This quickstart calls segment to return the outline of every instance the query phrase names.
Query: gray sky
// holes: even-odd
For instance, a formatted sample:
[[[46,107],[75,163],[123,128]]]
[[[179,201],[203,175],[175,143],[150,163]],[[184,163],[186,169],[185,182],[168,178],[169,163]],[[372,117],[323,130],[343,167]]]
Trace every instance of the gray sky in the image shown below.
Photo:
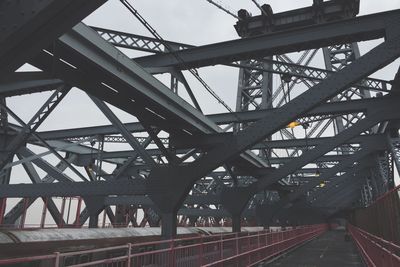
[[[205,0],[172,0],[168,1],[146,0],[132,0],[131,2],[164,39],[196,45],[200,45],[229,40],[238,38],[233,26],[237,20],[210,4]],[[106,119],[95,107],[81,90],[74,89],[69,94],[39,129],[40,130],[90,126],[108,123]],[[118,0],[110,0],[83,21],[89,25],[96,26],[150,36],[149,32],[134,18]],[[237,86],[238,69],[220,66],[200,68],[200,74],[219,96],[234,109]],[[23,118],[28,120],[33,112],[37,109],[50,93],[41,93],[27,96],[15,97],[8,99],[8,103],[13,110]],[[211,97],[199,83],[186,73],[188,79],[197,98],[205,113],[225,112],[226,110]],[[360,15],[368,14],[400,8],[400,0],[361,0]],[[311,5],[313,1],[283,0],[272,0],[267,2],[272,6],[275,13]],[[233,11],[245,8],[255,15],[261,13],[250,0],[240,0],[228,1],[219,1]],[[392,79],[399,63],[396,63],[379,74],[379,78]],[[378,43],[377,41],[360,43],[361,51],[365,52]],[[133,117],[121,111],[116,111],[123,121],[135,121]],[[129,54],[133,56],[138,56],[144,53]],[[320,63],[322,59],[316,59],[316,64]],[[260,4],[267,3],[259,0]]]
[[[167,1],[153,0],[132,0],[130,1],[141,14],[158,32],[165,39],[195,45],[201,45],[229,40],[238,38],[233,26],[237,20],[210,4],[205,0],[171,0]],[[45,130],[82,127],[109,124],[107,120],[88,98],[83,91],[74,88],[39,129],[39,131]],[[125,8],[118,0],[110,0],[84,20],[85,24],[149,36],[148,32]],[[234,110],[237,87],[238,69],[217,66],[200,69],[200,74],[226,103]],[[47,92],[24,96],[20,96],[7,99],[9,107],[27,122],[51,93]],[[227,111],[211,97],[200,84],[185,73],[205,114]],[[361,0],[360,16],[400,8],[400,0]],[[285,0],[272,0],[267,2],[259,0],[260,4],[269,3],[275,13],[311,5],[313,1]],[[250,0],[230,0],[220,1],[234,12],[244,7],[254,15],[261,13]],[[385,79],[393,79],[400,62],[396,61],[388,67],[373,76]],[[113,108],[117,115],[125,122],[135,121],[135,117]],[[380,41],[360,43],[361,53],[367,52],[372,46],[377,45]],[[24,172],[18,166],[13,172],[13,177]],[[320,58],[315,61],[316,66],[322,63],[322,59]],[[130,53],[131,56],[142,55],[143,53]],[[31,70],[26,65],[22,70]],[[54,158],[48,157],[49,161],[53,162]]]

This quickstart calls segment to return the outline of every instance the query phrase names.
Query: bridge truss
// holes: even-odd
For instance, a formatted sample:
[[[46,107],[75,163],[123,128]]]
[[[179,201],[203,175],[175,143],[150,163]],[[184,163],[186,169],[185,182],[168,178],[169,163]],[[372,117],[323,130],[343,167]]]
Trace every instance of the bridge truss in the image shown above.
[[[243,9],[238,12],[236,27],[239,39],[197,47],[162,39],[128,1],[123,1],[151,32],[153,37],[88,26],[80,21],[103,4],[106,0],[60,2],[53,0],[40,1],[1,2],[3,32],[0,44],[1,75],[0,84],[1,149],[0,158],[0,224],[18,226],[26,220],[26,210],[39,198],[44,204],[43,215],[49,213],[58,227],[79,227],[89,221],[89,227],[97,227],[100,213],[115,226],[161,226],[163,235],[170,237],[176,235],[176,226],[232,224],[233,231],[240,231],[240,225],[306,224],[315,223],[342,215],[353,208],[365,206],[394,186],[395,170],[400,168],[400,144],[398,132],[400,74],[394,74],[390,81],[369,77],[374,73],[400,57],[400,10],[357,17],[360,1],[316,1],[309,7],[274,14],[270,5],[260,6],[261,15],[253,16]],[[74,86],[85,92],[111,125],[47,131],[36,131]],[[215,65],[225,65],[239,70],[236,110],[231,110],[200,76],[196,69]],[[7,98],[44,91],[53,92],[27,123],[7,105]],[[229,112],[204,115],[185,74],[192,74]],[[13,182],[11,171],[21,165],[32,183],[24,184]],[[136,117],[138,122],[123,123],[107,104],[112,105]],[[362,55],[357,42],[385,38],[379,45]],[[66,199],[75,198],[74,220],[66,219]],[[140,50],[151,54],[132,59],[121,51]],[[15,71],[26,62],[42,71],[36,72]],[[170,84],[162,83],[154,77],[158,74],[170,74]],[[59,162],[55,165],[43,158],[51,153]],[[19,202],[11,207],[7,198],[20,198]],[[129,145],[129,150],[117,150],[115,144]],[[189,96],[190,104],[180,96],[182,90]],[[62,197],[61,206],[56,203],[56,197]],[[324,61],[324,66],[314,66],[316,62]],[[44,152],[34,152],[37,146]]]

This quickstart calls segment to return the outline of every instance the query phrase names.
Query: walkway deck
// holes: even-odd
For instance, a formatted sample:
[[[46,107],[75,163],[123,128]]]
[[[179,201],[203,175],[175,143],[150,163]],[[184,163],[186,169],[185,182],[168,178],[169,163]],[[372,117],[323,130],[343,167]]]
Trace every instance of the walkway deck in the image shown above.
[[[345,230],[333,230],[327,232],[321,236],[287,254],[283,257],[271,263],[262,266],[275,267],[331,267],[358,267],[365,266],[362,261],[358,253],[357,249],[352,241],[345,241],[344,234],[345,236]]]

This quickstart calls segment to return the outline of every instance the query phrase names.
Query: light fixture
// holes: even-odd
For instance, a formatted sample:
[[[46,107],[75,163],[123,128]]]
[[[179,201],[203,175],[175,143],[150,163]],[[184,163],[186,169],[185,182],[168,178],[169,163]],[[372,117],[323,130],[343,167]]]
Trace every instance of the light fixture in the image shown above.
[[[296,127],[297,126],[301,125],[300,124],[300,122],[296,121],[292,121],[294,122],[290,122],[287,126],[287,128],[291,128],[291,129]]]

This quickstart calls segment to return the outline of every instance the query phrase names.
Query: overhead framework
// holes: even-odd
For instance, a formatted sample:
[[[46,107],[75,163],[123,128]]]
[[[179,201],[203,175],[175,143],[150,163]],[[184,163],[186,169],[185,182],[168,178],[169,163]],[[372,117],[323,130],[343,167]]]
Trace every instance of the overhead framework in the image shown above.
[[[100,213],[115,226],[161,226],[164,237],[175,236],[177,225],[208,225],[231,224],[234,231],[240,231],[241,225],[305,224],[329,220],[357,207],[364,207],[394,186],[395,170],[400,168],[398,110],[400,74],[394,72],[391,81],[369,77],[400,57],[400,9],[358,17],[360,1],[314,1],[312,6],[275,14],[270,6],[257,3],[261,14],[253,17],[247,10],[239,10],[235,27],[239,39],[197,47],[164,39],[157,34],[152,37],[84,25],[81,20],[106,1],[71,1],[67,4],[49,1],[21,1],[1,3],[3,33],[0,44],[1,75],[0,84],[1,150],[0,223],[5,226],[23,224],[26,219],[26,211],[39,197],[45,205],[43,213],[48,212],[59,227],[81,226],[89,220],[89,227],[97,227]],[[206,108],[195,96],[196,92],[185,78],[187,70],[203,81],[195,69],[219,64],[239,69],[238,86],[228,93],[237,94],[236,111],[205,116]],[[50,131],[36,131],[55,108],[63,106],[63,99],[73,87],[82,90],[108,120],[110,125]],[[49,97],[28,122],[23,121],[6,103],[9,97],[52,90]],[[139,122],[123,123],[105,103],[110,104],[136,117]],[[357,43],[382,38],[382,42],[365,54],[361,54]],[[67,197],[78,197],[74,220],[64,212]],[[31,183],[20,184],[11,170],[21,165]],[[145,51],[151,55],[131,59],[117,48]],[[41,72],[15,72],[25,62],[37,68]],[[159,73],[170,74],[172,83],[164,84],[152,76]],[[8,207],[7,198],[22,198],[15,206]],[[181,87],[189,95],[190,103],[181,98]],[[59,162],[47,161],[44,156],[53,154]],[[63,197],[61,209],[57,203],[57,197]]]

